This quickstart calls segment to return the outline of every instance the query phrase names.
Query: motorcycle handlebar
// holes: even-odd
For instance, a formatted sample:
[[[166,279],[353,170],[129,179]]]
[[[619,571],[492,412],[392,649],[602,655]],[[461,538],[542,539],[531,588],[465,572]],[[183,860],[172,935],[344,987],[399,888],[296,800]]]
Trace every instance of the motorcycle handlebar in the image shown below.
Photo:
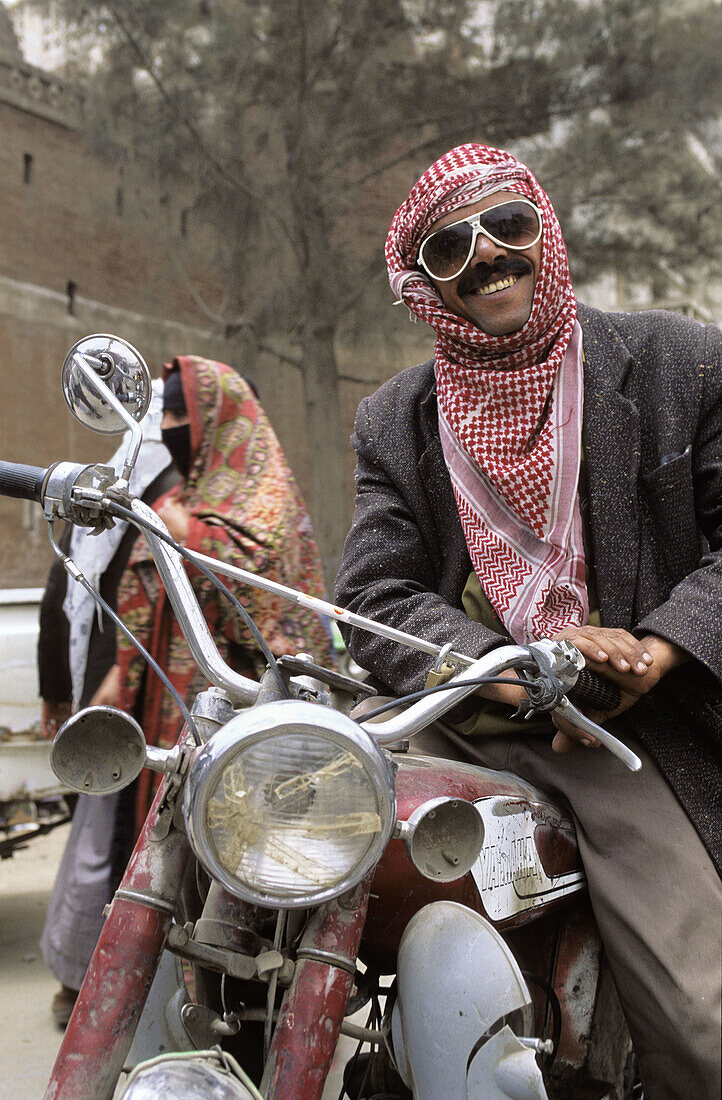
[[[0,495],[39,502],[40,504],[42,495],[42,487],[47,473],[47,469],[25,464],[0,461]]]
[[[162,577],[167,592],[195,659],[211,683],[224,688],[237,703],[253,703],[260,688],[257,683],[235,672],[223,662],[203,618],[179,556],[153,534],[153,526],[167,534],[165,526],[154,511],[135,498],[131,504]],[[506,669],[522,665],[529,652],[523,648],[508,645],[475,661],[464,657],[467,667],[460,673],[444,699],[437,696],[413,705],[401,715],[383,724],[383,731],[370,725],[367,731],[382,745],[409,737],[476,688],[464,682],[482,675],[497,675]],[[41,502],[48,474],[56,467],[44,468],[0,461],[0,494]],[[582,715],[566,697],[559,708],[582,728],[586,728],[633,771],[642,766],[637,757],[611,735]]]
[[[616,710],[621,702],[621,694],[619,686],[588,668],[584,668],[579,673],[576,684],[567,694],[570,701],[578,707],[583,707],[597,710],[608,713]]]
[[[496,649],[485,655],[457,675],[451,682],[454,686],[440,696],[430,696],[411,705],[406,711],[379,724],[361,722],[362,727],[383,747],[411,737],[468,695],[476,691],[476,685],[467,683],[481,676],[496,676],[509,669],[522,667],[529,661],[529,648],[509,645]],[[592,735],[630,770],[634,772],[642,768],[639,757],[607,730],[586,717],[568,698],[563,698],[555,712],[562,714],[575,726]]]

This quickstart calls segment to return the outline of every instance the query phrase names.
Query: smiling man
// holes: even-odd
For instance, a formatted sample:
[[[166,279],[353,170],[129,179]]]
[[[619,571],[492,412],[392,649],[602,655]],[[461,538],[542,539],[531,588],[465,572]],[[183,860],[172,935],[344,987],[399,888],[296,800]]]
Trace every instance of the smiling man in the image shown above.
[[[438,219],[430,228],[420,246],[418,262],[434,283],[447,309],[476,325],[489,335],[503,335],[519,331],[529,318],[541,259],[542,214],[534,204],[510,191],[500,191]]]
[[[722,744],[722,342],[719,330],[667,313],[609,314],[576,303],[562,233],[550,200],[530,171],[506,151],[468,144],[449,152],[424,173],[394,217],[385,246],[391,286],[397,298],[436,331],[434,360],[397,375],[359,406],[353,440],[358,459],[356,508],[337,583],[336,599],[350,609],[477,657],[512,638],[520,644],[543,637],[569,637],[592,669],[618,685],[620,703],[612,713],[589,712],[637,751],[644,765],[636,775],[558,718],[538,721],[533,733],[508,718],[523,689],[497,686],[457,721],[466,758],[516,772],[568,802],[575,818],[591,899],[638,1056],[649,1100],[720,1096],[720,748]],[[398,694],[425,686],[432,660],[355,628],[345,632],[350,652],[382,685]],[[458,754],[459,737],[441,751]]]

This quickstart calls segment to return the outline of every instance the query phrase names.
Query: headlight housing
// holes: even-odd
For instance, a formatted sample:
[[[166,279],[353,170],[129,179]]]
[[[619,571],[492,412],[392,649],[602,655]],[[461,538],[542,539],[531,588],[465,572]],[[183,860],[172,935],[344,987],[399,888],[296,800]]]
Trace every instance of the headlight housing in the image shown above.
[[[302,907],[335,898],[355,886],[380,859],[391,835],[396,819],[393,763],[360,726],[339,712],[303,701],[287,700],[262,705],[238,715],[218,731],[200,751],[191,767],[184,798],[184,816],[193,851],[209,873],[232,894],[259,905],[284,908]]]
[[[236,1062],[226,1053],[215,1047],[215,1050],[184,1052],[162,1055],[139,1064],[129,1077],[122,1095],[122,1100],[156,1100],[160,1096],[166,1100],[250,1100],[254,1100],[254,1095],[242,1080],[246,1076]]]

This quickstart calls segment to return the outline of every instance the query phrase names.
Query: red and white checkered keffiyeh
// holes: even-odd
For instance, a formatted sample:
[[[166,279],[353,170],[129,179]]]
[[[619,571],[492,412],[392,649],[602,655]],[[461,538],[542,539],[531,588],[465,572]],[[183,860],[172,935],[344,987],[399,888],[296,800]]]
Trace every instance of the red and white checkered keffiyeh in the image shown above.
[[[548,197],[526,166],[504,151],[470,143],[452,150],[433,164],[416,183],[392,221],[385,248],[391,288],[415,316],[429,324],[436,331],[435,357],[441,439],[471,559],[484,591],[512,636],[519,642],[554,634],[565,626],[586,622],[588,615],[578,491],[583,397],[581,341],[562,231]],[[516,192],[534,202],[543,212],[541,261],[529,318],[520,330],[509,335],[491,336],[446,308],[432,283],[415,267],[419,246],[431,225],[446,214],[499,190]]]

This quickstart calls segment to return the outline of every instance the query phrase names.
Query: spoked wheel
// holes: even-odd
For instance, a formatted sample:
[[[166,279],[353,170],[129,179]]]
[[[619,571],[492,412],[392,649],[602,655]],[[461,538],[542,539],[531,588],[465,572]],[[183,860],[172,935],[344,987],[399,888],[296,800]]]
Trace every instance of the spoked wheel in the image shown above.
[[[624,1100],[644,1100],[645,1095],[643,1085],[640,1074],[636,1055],[631,1051],[627,1065],[625,1076]]]

